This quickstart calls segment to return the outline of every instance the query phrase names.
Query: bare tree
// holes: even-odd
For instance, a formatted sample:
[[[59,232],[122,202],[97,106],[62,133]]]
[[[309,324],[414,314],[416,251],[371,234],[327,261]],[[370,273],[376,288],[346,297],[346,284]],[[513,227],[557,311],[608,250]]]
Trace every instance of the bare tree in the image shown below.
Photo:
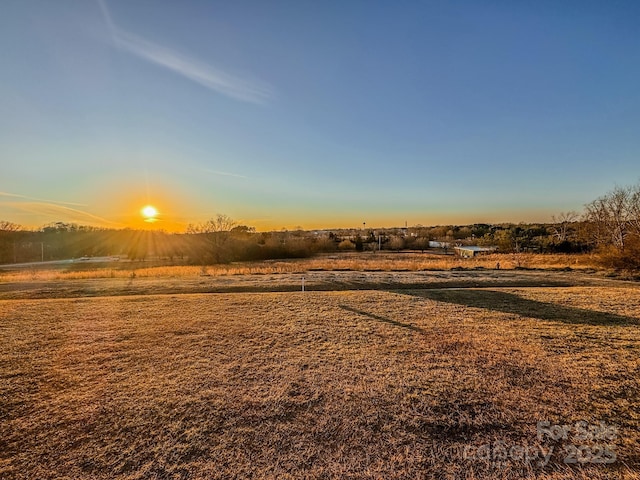
[[[188,224],[186,232],[192,234],[205,233],[230,232],[237,223],[230,217],[224,214],[217,214],[215,219],[211,219],[205,222],[197,224]]]
[[[561,212],[557,217],[552,215],[552,221],[554,224],[552,227],[552,233],[555,238],[560,242],[564,242],[568,239],[568,235],[569,229],[571,224],[576,221],[579,217],[578,213],[574,211],[569,211],[567,212]]]
[[[16,239],[20,236],[19,232],[24,229],[20,225],[7,221],[0,220],[0,263],[8,262],[12,261],[17,264],[17,246]]]
[[[617,187],[612,191],[586,205],[584,218],[590,225],[592,232],[592,237],[596,245],[612,245],[619,250],[624,250],[629,235],[640,235],[640,185],[630,187]]]
[[[640,236],[640,183],[630,188],[629,197],[628,219],[629,223],[629,229],[631,233],[637,236]]]
[[[199,239],[203,244],[203,249],[199,254],[200,258],[199,261],[204,262],[221,263],[227,261],[231,255],[228,240],[232,236],[231,231],[237,223],[230,217],[223,214],[217,214],[215,218],[199,224],[190,224],[187,228],[187,233],[194,234],[200,234]]]
[[[389,242],[389,249],[399,251],[403,249],[405,245],[405,239],[400,236],[394,235]]]

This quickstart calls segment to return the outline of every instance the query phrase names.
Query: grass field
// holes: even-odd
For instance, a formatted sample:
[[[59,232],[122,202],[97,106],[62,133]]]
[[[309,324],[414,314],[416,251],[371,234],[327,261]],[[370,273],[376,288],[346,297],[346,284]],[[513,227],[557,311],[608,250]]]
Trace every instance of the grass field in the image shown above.
[[[20,268],[4,271],[0,264],[0,282],[30,281],[41,280],[78,280],[104,278],[180,278],[198,275],[212,276],[259,275],[303,273],[313,271],[408,272],[429,271],[444,271],[454,269],[495,269],[499,263],[501,270],[522,269],[546,269],[551,270],[566,269],[586,271],[599,269],[597,260],[590,254],[497,254],[485,255],[474,258],[462,258],[458,256],[429,253],[402,252],[398,253],[381,252],[343,253],[324,255],[306,259],[279,260],[198,266],[170,265],[154,265],[155,262],[115,262],[98,267],[91,263],[76,263],[56,268],[45,267]]]
[[[132,289],[140,279],[92,279],[72,286],[60,281],[2,290],[0,306],[0,478],[368,478],[373,479],[640,478],[640,290],[636,284],[586,279],[574,273],[536,273],[480,272],[460,283],[461,272],[443,272],[434,280],[408,272],[380,281],[382,273],[361,279],[360,289],[376,282],[381,288],[356,290],[355,276],[338,290],[269,292],[266,285],[243,293],[188,293],[195,283],[162,291],[154,282],[139,290],[143,295],[120,295],[126,281]],[[538,421],[567,426],[567,438],[538,437]],[[604,430],[603,438],[580,438],[576,423]],[[256,286],[253,275],[244,286]]]

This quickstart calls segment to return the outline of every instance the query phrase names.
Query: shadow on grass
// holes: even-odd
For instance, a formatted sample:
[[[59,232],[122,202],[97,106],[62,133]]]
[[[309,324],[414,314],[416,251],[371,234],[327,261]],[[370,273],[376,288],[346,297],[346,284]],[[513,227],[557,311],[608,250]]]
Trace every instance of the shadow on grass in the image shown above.
[[[416,332],[425,333],[422,329],[416,326],[396,321],[388,318],[363,311],[347,306],[343,305],[339,305],[340,308],[349,312],[364,316],[377,321],[389,324],[395,326],[408,329]]]
[[[394,290],[395,293],[415,296],[441,302],[445,302],[470,307],[481,308],[506,313],[535,318],[548,321],[558,321],[566,323],[597,325],[609,325],[640,324],[640,319],[616,314],[566,306],[523,298],[513,293],[492,290],[468,289],[444,289],[442,290]]]

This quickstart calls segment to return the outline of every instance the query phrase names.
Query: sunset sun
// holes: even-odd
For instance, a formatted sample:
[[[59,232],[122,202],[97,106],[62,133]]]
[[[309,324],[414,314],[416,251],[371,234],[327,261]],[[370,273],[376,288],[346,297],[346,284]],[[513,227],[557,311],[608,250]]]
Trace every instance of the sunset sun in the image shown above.
[[[147,205],[141,209],[141,214],[144,218],[146,222],[153,222],[157,221],[157,218],[158,212],[156,208],[150,205]]]

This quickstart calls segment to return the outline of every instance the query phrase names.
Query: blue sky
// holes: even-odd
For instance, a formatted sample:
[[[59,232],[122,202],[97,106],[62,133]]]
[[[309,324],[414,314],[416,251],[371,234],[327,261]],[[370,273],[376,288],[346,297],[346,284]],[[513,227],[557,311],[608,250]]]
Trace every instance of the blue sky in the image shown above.
[[[139,208],[150,202],[161,212],[154,228],[174,229],[224,213],[259,229],[338,227],[398,225],[548,220],[561,211],[576,209],[616,186],[638,182],[640,141],[640,6],[637,2],[543,1],[343,1],[339,2],[261,1],[4,0],[0,22],[0,218],[33,227],[57,220],[117,227],[140,225]]]

